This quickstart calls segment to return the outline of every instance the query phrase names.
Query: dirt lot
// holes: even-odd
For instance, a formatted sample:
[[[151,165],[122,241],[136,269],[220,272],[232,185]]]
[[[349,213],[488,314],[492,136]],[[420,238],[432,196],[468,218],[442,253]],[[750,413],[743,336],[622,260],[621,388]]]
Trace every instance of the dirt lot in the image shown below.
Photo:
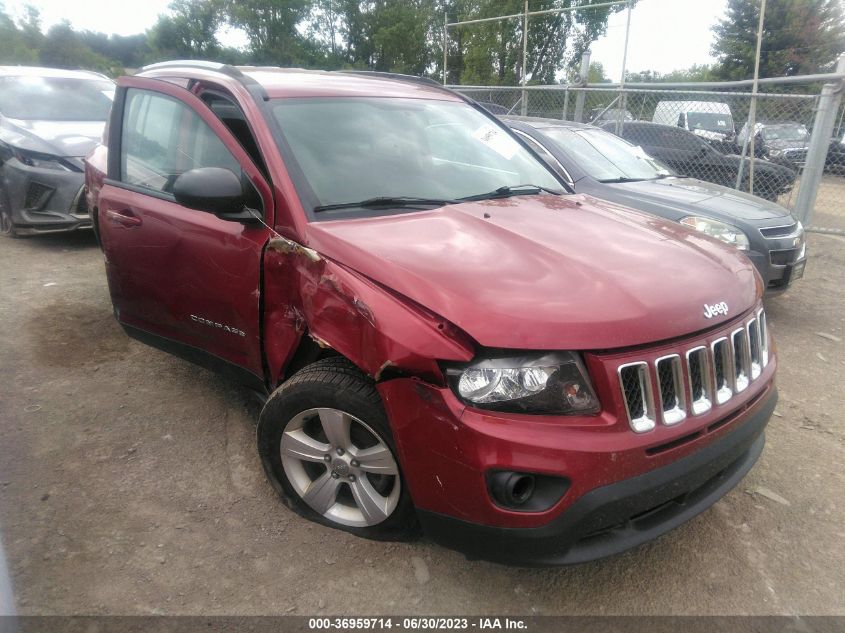
[[[813,234],[806,280],[768,304],[771,326],[779,344],[781,402],[769,428],[767,450],[745,481],[710,511],[656,542],[616,558],[567,569],[524,570],[471,561],[426,542],[407,544],[373,543],[308,523],[281,506],[264,477],[253,445],[256,408],[244,391],[201,369],[127,339],[112,318],[100,253],[89,235],[0,241],[0,525],[20,610],[23,614],[313,614],[440,613],[583,614],[845,614],[845,290],[845,239]]]

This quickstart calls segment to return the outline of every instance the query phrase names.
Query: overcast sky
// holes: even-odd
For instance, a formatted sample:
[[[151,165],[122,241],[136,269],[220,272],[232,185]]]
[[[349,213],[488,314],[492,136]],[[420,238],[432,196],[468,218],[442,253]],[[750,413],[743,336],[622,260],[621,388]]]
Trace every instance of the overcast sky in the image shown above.
[[[632,12],[627,68],[631,71],[655,70],[663,73],[713,61],[710,55],[712,36],[710,28],[723,14],[728,0],[640,0]],[[106,2],[102,0],[5,0],[6,10],[14,16],[20,15],[27,3],[41,9],[45,29],[63,19],[69,20],[74,28],[126,35],[142,32],[154,24],[158,15],[166,10],[170,0],[138,0],[118,2]],[[624,11],[612,16],[609,22],[607,35],[599,39],[592,47],[594,61],[600,61],[611,79],[618,81],[621,73],[626,15]],[[227,45],[240,46],[246,44],[242,33],[230,32],[221,37]]]

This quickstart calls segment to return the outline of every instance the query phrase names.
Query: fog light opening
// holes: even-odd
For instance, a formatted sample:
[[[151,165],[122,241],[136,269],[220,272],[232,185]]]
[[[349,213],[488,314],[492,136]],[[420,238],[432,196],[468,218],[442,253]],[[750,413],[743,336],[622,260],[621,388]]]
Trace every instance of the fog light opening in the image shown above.
[[[496,500],[505,507],[514,508],[521,506],[530,500],[534,492],[535,486],[535,480],[534,476],[530,474],[511,472],[500,472],[493,475],[491,490]]]

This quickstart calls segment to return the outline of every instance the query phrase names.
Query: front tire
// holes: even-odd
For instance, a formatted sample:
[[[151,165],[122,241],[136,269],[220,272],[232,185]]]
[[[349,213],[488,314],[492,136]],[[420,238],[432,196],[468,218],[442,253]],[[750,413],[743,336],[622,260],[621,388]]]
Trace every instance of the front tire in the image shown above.
[[[259,452],[268,479],[288,506],[306,518],[368,538],[380,540],[405,540],[419,533],[414,509],[398,463],[395,445],[375,383],[344,358],[332,357],[320,360],[302,369],[273,393],[260,414],[257,435]]]

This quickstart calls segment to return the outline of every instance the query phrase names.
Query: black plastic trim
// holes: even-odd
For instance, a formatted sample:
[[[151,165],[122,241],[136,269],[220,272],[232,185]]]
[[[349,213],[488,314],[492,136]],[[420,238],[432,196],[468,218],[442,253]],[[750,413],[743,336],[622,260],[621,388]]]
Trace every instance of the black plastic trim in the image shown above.
[[[547,525],[536,528],[503,528],[471,523],[457,518],[418,509],[417,514],[426,534],[441,545],[463,552],[470,558],[523,566],[551,566],[576,564],[614,555],[652,540],[682,524],[707,509],[734,487],[748,472],[760,456],[765,442],[764,431],[777,402],[777,389],[772,384],[770,392],[739,427],[726,436],[675,462],[635,477],[595,489],[585,494],[561,515]]]
[[[242,367],[199,348],[155,334],[127,324],[120,323],[127,335],[134,339],[210,370],[260,393],[266,393],[267,389],[263,378]]]

